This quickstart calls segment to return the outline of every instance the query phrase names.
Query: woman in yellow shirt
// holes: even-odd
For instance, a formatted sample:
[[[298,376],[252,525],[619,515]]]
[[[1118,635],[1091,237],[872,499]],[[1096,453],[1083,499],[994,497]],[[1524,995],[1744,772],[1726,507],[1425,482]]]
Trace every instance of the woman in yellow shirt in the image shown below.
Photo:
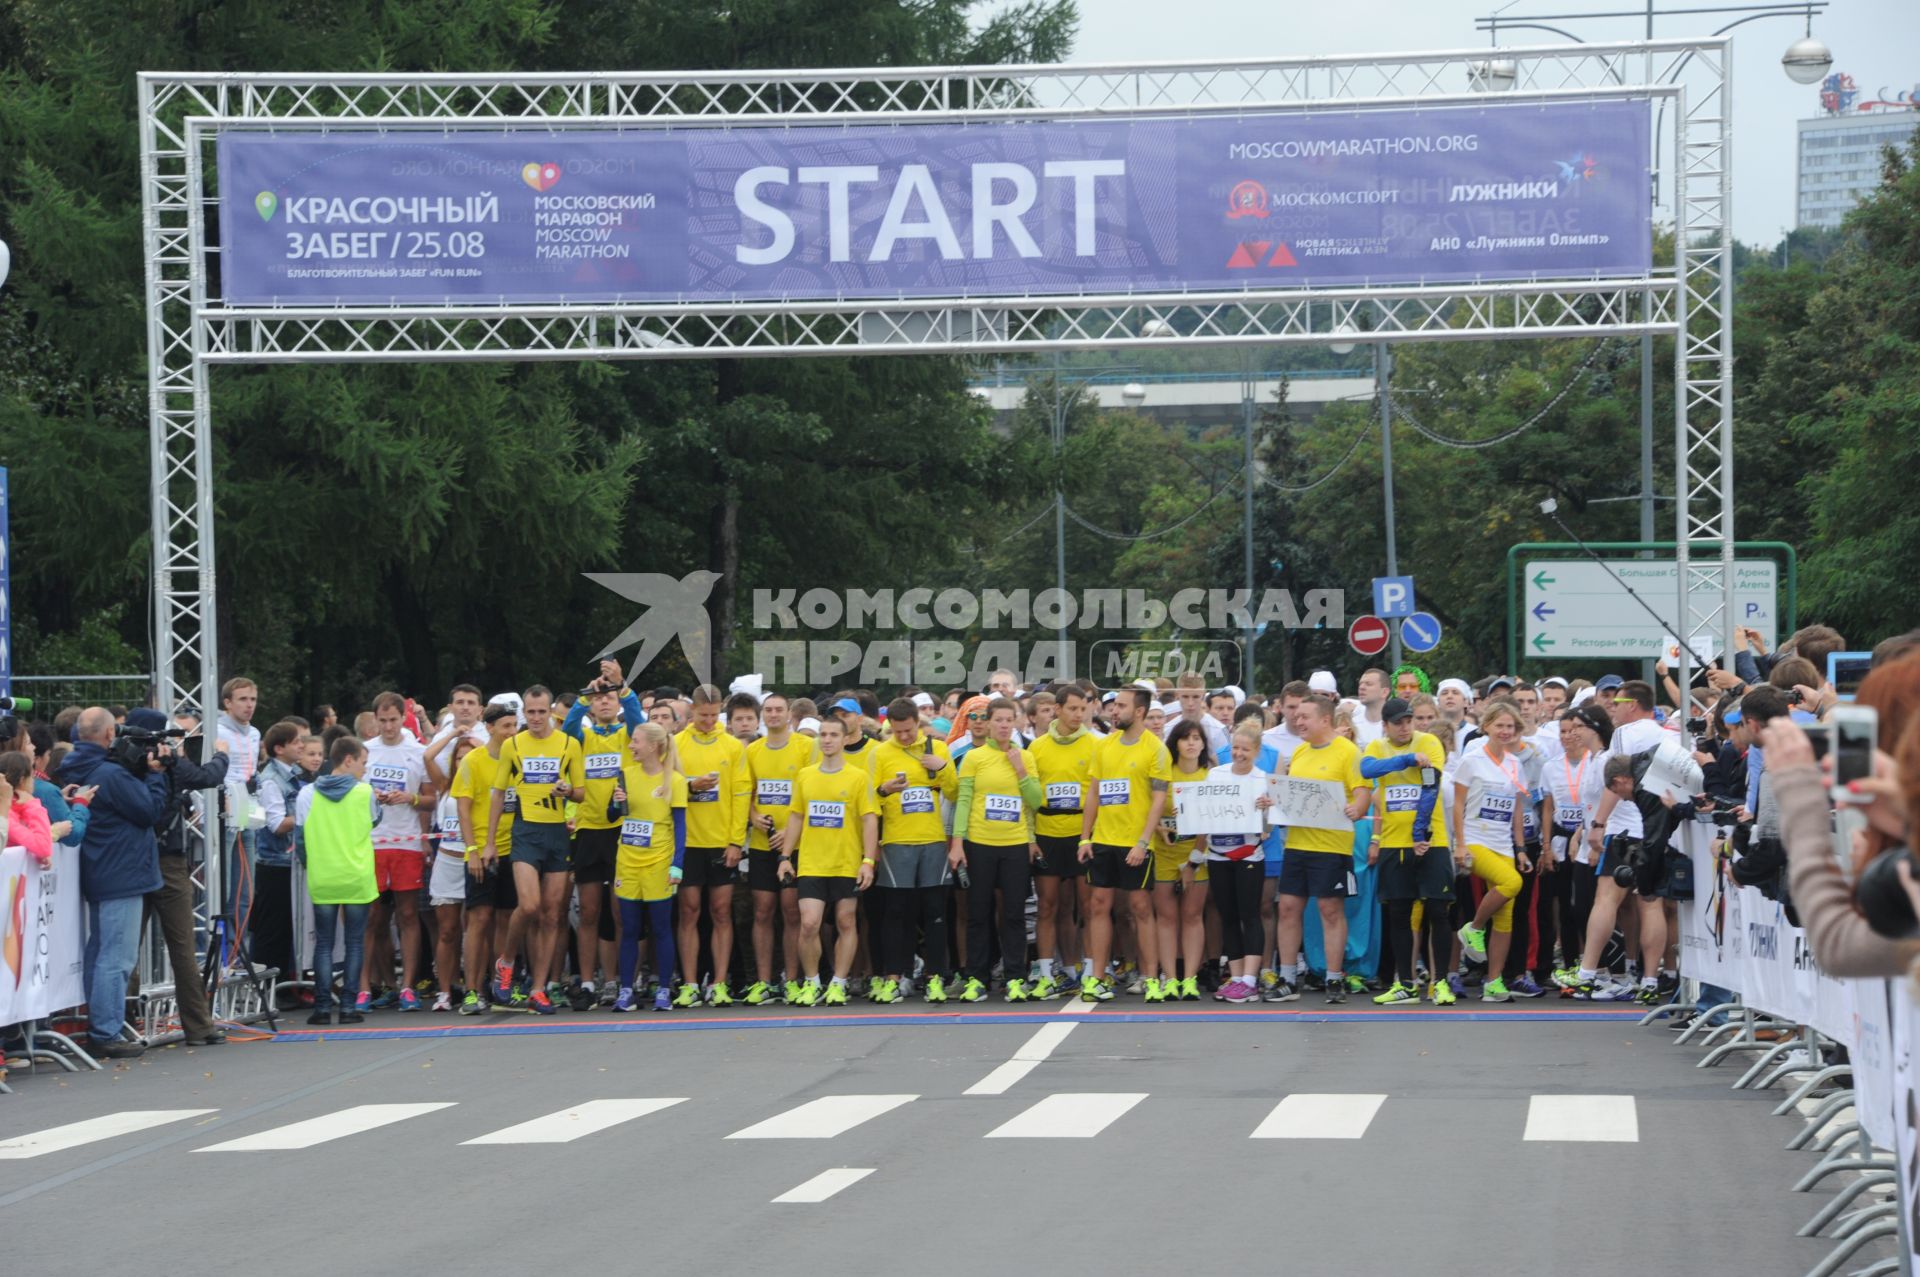
[[[615,859],[613,888],[619,911],[618,962],[619,991],[612,1011],[625,1013],[634,1009],[639,941],[644,921],[653,942],[653,958],[660,982],[653,1004],[655,1012],[669,1011],[676,951],[672,904],[682,875],[686,845],[687,779],[677,768],[673,738],[660,724],[646,723],[633,730],[627,759],[612,796],[616,808],[624,807]]]
[[[1184,721],[1177,723],[1165,741],[1173,757],[1171,792],[1153,841],[1155,919],[1163,986],[1171,999],[1200,1000],[1197,973],[1206,949],[1206,912],[1209,872],[1198,836],[1179,837],[1173,795],[1183,785],[1205,780],[1213,764],[1202,722]],[[1184,979],[1174,969],[1176,955],[1185,959]]]
[[[1018,707],[1003,696],[989,703],[986,737],[967,752],[960,766],[949,863],[967,885],[967,976],[959,999],[968,1002],[985,1001],[990,974],[988,929],[993,921],[994,890],[1001,892],[999,928],[1008,1002],[1027,1001],[1025,902],[1030,889],[1034,811],[1042,804],[1043,792],[1033,759],[1011,739]]]

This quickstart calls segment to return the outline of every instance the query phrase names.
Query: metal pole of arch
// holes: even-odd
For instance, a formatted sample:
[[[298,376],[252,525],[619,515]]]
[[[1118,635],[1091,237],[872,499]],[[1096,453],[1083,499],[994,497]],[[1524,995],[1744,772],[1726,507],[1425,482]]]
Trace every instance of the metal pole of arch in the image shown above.
[[[1398,576],[1392,449],[1390,388],[1392,355],[1386,343],[1375,343],[1375,372],[1379,402],[1380,428],[1381,432],[1386,570],[1388,576]],[[1396,668],[1402,663],[1402,646],[1398,628],[1389,622],[1391,668]]]

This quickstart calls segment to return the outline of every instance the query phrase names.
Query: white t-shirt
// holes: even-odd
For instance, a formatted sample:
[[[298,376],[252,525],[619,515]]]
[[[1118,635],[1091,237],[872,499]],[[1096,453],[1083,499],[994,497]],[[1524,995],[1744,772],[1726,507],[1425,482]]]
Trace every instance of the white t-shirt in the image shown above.
[[[1266,834],[1264,830],[1255,830],[1242,835],[1201,835],[1199,840],[1208,861],[1248,862],[1265,860],[1263,847]],[[1235,774],[1231,764],[1213,767],[1207,774],[1208,780],[1249,782],[1256,779],[1263,787],[1268,777],[1267,773],[1256,767],[1245,775]],[[1251,852],[1243,851],[1250,845]]]
[[[377,795],[386,792],[419,793],[426,779],[423,746],[403,736],[402,742],[388,746],[376,738],[366,743],[368,754],[365,779]],[[407,804],[381,805],[380,817],[373,831],[374,847],[422,851],[426,848],[420,830],[417,811]]]
[[[436,804],[435,813],[435,831],[439,835],[437,849],[440,853],[464,859],[466,850],[462,838],[459,824],[457,800],[450,792],[442,795]]]
[[[1262,736],[1263,746],[1273,749],[1283,768],[1292,757],[1295,751],[1306,743],[1283,723],[1265,731]]]
[[[1542,758],[1549,763],[1563,756],[1564,752],[1558,721],[1549,721],[1525,739],[1539,750]]]
[[[1509,754],[1497,763],[1483,751],[1463,758],[1453,774],[1452,784],[1468,786],[1466,807],[1462,815],[1462,832],[1464,841],[1510,858],[1514,855],[1512,815],[1516,806],[1527,803],[1526,775],[1519,759]]]
[[[451,755],[460,740],[456,733],[448,735],[433,751],[431,755],[450,785],[454,770],[451,764]],[[478,721],[468,729],[467,736],[478,746],[484,747],[488,739],[487,729],[484,723]]]
[[[1368,719],[1366,707],[1362,706],[1356,710],[1353,719],[1357,744],[1363,752],[1369,744],[1384,735],[1384,720]]]
[[[1572,830],[1575,858],[1586,864],[1587,851],[1584,835],[1594,816],[1603,790],[1604,752],[1594,750],[1578,763],[1570,762],[1563,754],[1546,765],[1544,779],[1553,799],[1554,813],[1553,841],[1556,857],[1562,860],[1566,858],[1566,833]]]

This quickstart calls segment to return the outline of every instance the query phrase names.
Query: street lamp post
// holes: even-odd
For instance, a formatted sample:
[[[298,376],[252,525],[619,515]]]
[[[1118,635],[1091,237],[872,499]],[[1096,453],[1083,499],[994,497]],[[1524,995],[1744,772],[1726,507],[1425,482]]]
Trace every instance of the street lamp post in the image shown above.
[[[1375,390],[1380,418],[1386,575],[1398,576],[1392,444],[1390,385],[1393,358],[1389,344],[1376,341],[1373,345]],[[1402,646],[1398,630],[1390,624],[1390,656],[1393,667],[1398,667],[1402,659]],[[1328,346],[1335,355],[1349,355],[1357,348],[1355,342],[1336,340]],[[1347,320],[1342,320],[1333,329],[1336,336],[1358,336],[1358,330]]]

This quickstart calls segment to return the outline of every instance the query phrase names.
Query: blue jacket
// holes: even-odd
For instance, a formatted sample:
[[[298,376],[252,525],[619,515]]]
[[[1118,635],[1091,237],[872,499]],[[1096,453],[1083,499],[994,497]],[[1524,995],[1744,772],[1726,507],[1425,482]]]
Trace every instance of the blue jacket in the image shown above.
[[[67,803],[60,787],[47,780],[35,777],[34,794],[47,810],[50,824],[69,821],[72,827],[68,837],[60,841],[61,845],[77,847],[83,841],[89,818],[89,811],[85,806],[71,805]]]
[[[144,895],[162,887],[155,830],[168,815],[168,789],[165,774],[149,773],[143,782],[108,758],[104,748],[96,742],[80,742],[61,770],[63,777],[75,783],[98,785],[90,809],[90,819],[82,845],[81,894],[89,901],[111,900]]]

